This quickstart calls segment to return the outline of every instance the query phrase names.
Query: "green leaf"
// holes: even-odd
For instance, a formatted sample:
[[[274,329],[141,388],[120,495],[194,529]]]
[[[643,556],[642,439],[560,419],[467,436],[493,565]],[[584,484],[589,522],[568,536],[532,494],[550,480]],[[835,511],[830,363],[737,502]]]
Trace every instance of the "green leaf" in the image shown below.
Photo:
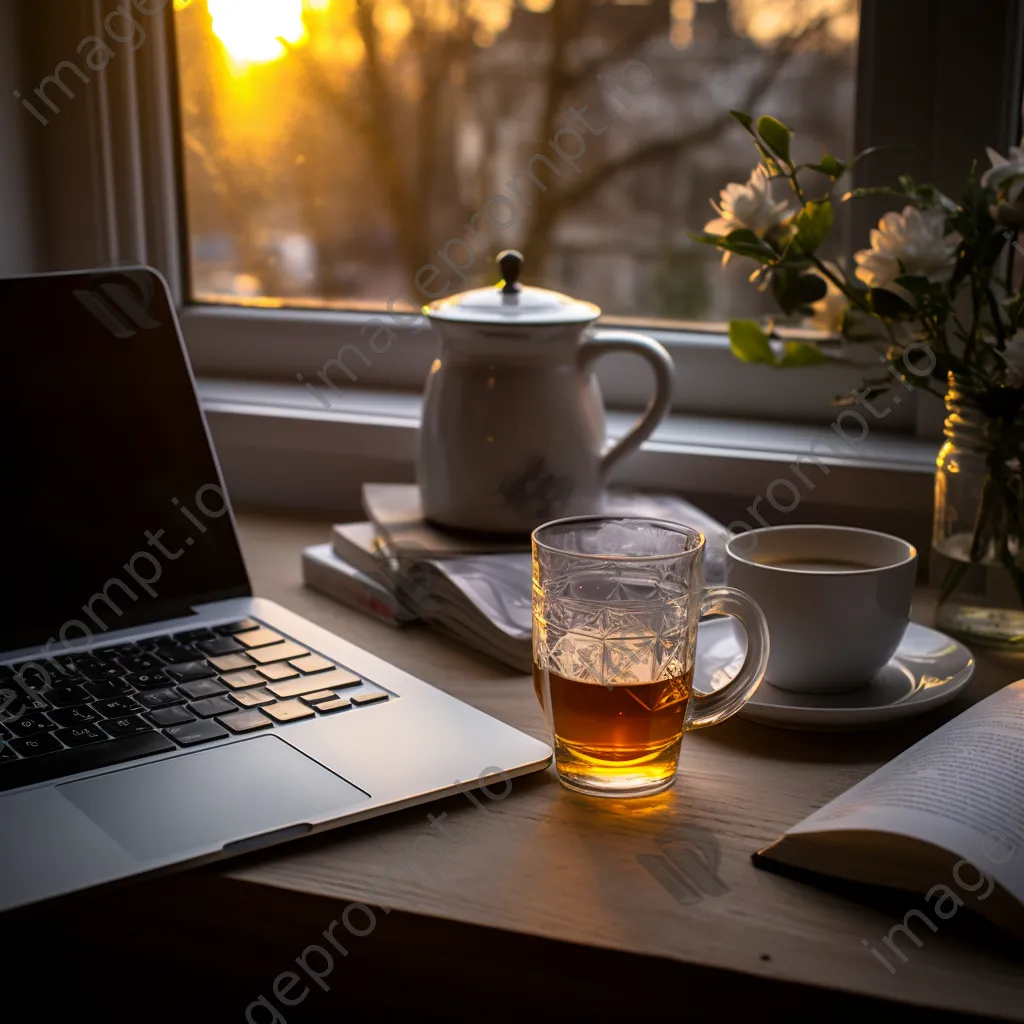
[[[846,202],[861,198],[875,196],[893,196],[905,198],[905,193],[901,191],[888,186],[872,186],[852,189],[843,195],[841,201]]]
[[[817,346],[802,342],[790,341],[785,343],[783,356],[778,364],[782,367],[796,367],[817,365],[826,360],[825,356]]]
[[[893,284],[903,289],[912,296],[917,303],[927,302],[929,298],[941,300],[945,292],[945,286],[940,283],[930,281],[926,276],[903,274],[895,278]],[[892,291],[898,293],[893,287]]]
[[[737,228],[732,231],[726,236],[726,240],[731,244],[738,244],[749,245],[757,247],[768,248],[767,244],[752,229],[746,228]]]
[[[892,319],[913,314],[913,308],[903,299],[893,292],[883,288],[873,288],[868,291],[872,311],[879,316]]]
[[[773,152],[788,163],[790,159],[790,143],[791,133],[787,126],[775,118],[768,115],[764,115],[757,120],[757,130],[763,140]]]
[[[916,184],[912,175],[908,174],[903,174],[898,176],[897,180],[904,194],[909,195],[915,194],[917,190]]]
[[[795,218],[794,223],[797,229],[797,243],[803,252],[814,253],[826,239],[831,229],[833,222],[833,213],[832,204],[827,200],[819,202],[808,202],[800,211]]]
[[[761,248],[738,245],[728,246],[728,250],[740,256],[751,259],[762,264],[769,264],[773,262],[775,255]]]
[[[732,231],[726,238],[727,245],[730,250],[765,263],[773,261],[776,257],[776,253],[773,248],[752,230],[744,228]]]
[[[816,164],[810,164],[806,165],[808,168],[828,176],[834,180],[839,178],[849,169],[849,165],[838,160],[832,156],[827,154]]]
[[[868,147],[854,155],[850,161],[850,166],[853,166],[866,157],[878,152],[894,148],[894,147],[882,145],[877,145]]]
[[[725,240],[724,236],[707,234],[701,234],[694,232],[688,232],[688,235],[692,240],[701,244],[717,247],[722,247]]]
[[[781,268],[773,274],[771,284],[772,292],[781,310],[788,315],[801,311],[806,307],[824,297],[828,288],[823,278],[814,274],[801,274],[788,268]]]
[[[756,322],[751,320],[731,320],[729,326],[730,349],[740,361],[775,365],[775,355],[771,348],[768,336],[764,333]]]
[[[730,115],[752,136],[756,148],[770,174],[775,175],[782,173],[769,147],[765,145],[755,129],[752,117],[743,111],[735,110],[729,110]]]
[[[742,228],[733,231],[727,236],[689,234],[689,237],[698,243],[713,246],[723,251],[728,251],[764,264],[772,262],[777,258],[775,250],[750,229]]]
[[[802,274],[797,279],[795,289],[802,305],[807,305],[816,302],[825,297],[827,290],[827,283],[824,278],[816,274]]]
[[[840,161],[830,154],[825,154],[819,164],[819,165],[830,177],[837,178],[841,176],[845,173],[849,166],[847,163]]]
[[[730,241],[731,236],[688,233],[690,238],[697,243],[714,247],[723,251],[733,252],[739,255],[749,255],[753,258],[764,257],[765,262],[774,257],[773,251],[765,246],[759,240],[755,243],[741,238],[734,241]]]
[[[914,194],[916,198],[930,205],[946,208],[949,202],[940,190],[931,185],[926,184],[918,186]]]

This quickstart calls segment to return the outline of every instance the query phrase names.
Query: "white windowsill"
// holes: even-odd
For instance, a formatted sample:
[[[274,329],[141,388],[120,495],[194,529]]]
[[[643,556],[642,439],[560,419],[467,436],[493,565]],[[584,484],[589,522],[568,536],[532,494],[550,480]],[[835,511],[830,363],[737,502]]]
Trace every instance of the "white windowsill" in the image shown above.
[[[303,380],[330,398],[333,406],[342,405],[341,393],[327,387],[344,385],[355,397],[369,390],[420,391],[440,346],[432,330],[418,330],[381,312],[285,310],[271,310],[232,306],[187,305],[179,311],[191,363],[200,377],[275,381],[287,386]],[[862,385],[863,371],[831,362],[814,367],[785,371],[739,362],[731,353],[723,325],[708,324],[704,330],[655,322],[601,322],[598,327],[636,329],[665,345],[676,367],[672,412],[714,417],[721,412],[772,421],[829,424],[835,416],[829,400]],[[607,404],[624,409],[640,409],[648,402],[653,386],[650,368],[634,355],[618,354],[599,359],[593,366]],[[891,431],[913,431],[916,421],[917,395],[908,395],[898,408],[890,409],[885,426]],[[387,324],[376,352],[369,342]],[[324,407],[314,400],[310,407]]]
[[[236,503],[354,512],[359,508],[359,491],[363,481],[406,481],[414,479],[421,396],[414,394],[354,389],[331,391],[331,409],[300,385],[209,379],[199,381],[199,390],[230,491]],[[924,515],[930,506],[936,442],[874,431],[850,448],[828,427],[676,414],[669,417],[637,454],[623,462],[612,479],[616,485],[693,495],[722,495],[742,509],[769,490],[775,480],[789,480],[796,486],[802,506],[827,506]],[[636,414],[610,411],[607,425],[612,436],[622,435]],[[798,459],[809,457],[814,444],[821,464],[803,464],[803,480],[790,467]],[[782,483],[773,491],[779,504],[791,503],[794,490]],[[761,499],[761,506],[774,522],[780,518]]]

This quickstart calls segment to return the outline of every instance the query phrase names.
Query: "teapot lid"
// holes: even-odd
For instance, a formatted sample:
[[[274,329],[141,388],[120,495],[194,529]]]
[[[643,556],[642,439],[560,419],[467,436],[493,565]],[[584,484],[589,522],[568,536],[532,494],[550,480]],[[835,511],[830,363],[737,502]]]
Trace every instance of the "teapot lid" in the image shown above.
[[[532,325],[581,324],[591,322],[599,317],[601,312],[597,306],[551,290],[519,284],[518,280],[523,262],[522,254],[514,250],[506,250],[496,258],[504,279],[496,286],[473,289],[431,303],[426,309],[429,316],[436,320],[481,324]]]

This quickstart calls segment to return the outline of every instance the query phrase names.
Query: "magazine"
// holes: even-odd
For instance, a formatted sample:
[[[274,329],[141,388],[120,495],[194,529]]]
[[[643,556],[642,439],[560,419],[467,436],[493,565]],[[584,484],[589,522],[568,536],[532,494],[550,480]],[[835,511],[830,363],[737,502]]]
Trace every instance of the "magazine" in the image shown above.
[[[531,563],[529,537],[452,534],[424,521],[416,485],[370,484],[364,486],[364,507],[371,520],[333,526],[331,543],[308,548],[302,559],[306,584],[397,626],[419,619],[446,635],[494,657],[520,672],[532,670]],[[705,578],[709,584],[724,582],[724,547],[727,534],[725,527],[691,504],[675,496],[611,491],[605,501],[604,514],[641,516],[684,523],[701,530],[706,536]]]

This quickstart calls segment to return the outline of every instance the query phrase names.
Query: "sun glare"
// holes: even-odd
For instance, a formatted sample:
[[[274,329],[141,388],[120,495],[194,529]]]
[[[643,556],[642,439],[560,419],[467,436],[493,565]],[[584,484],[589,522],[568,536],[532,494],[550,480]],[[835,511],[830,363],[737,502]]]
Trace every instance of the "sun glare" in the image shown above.
[[[850,44],[856,40],[859,28],[858,4],[853,0],[735,0],[731,8],[732,19],[738,29],[763,46],[771,46],[785,36],[798,33],[819,18],[827,19],[827,32],[837,43]]]
[[[258,63],[274,61],[283,56],[286,51],[280,40],[295,44],[306,40],[306,31],[303,15],[303,0],[207,0],[214,33],[234,60],[239,63]]]

